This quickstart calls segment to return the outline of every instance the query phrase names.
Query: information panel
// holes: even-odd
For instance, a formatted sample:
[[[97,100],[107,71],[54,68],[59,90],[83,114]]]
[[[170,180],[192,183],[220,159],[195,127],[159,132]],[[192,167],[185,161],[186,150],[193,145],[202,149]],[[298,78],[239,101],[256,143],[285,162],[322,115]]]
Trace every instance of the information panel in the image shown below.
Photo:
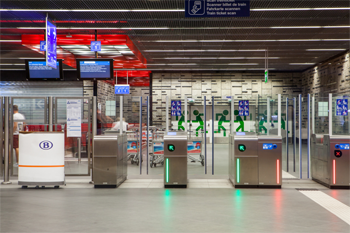
[[[56,52],[57,46],[57,37],[56,26],[49,21],[47,17],[46,19],[46,51],[46,58],[47,66],[49,66],[55,69],[57,68],[57,50]]]
[[[67,109],[66,113],[67,117],[67,137],[81,137],[81,100],[79,99],[69,99],[71,100],[67,100],[66,105]]]
[[[110,75],[110,61],[79,61],[80,63],[80,78],[92,78],[90,79],[97,78],[104,78],[106,79],[111,78]]]
[[[250,17],[250,0],[185,0],[185,17]]]
[[[46,65],[46,61],[30,61],[28,62],[29,74],[29,78],[34,79],[59,79],[60,77],[60,71],[59,62],[56,62],[56,65],[57,69],[55,69],[51,67]]]
[[[336,108],[336,115],[339,116],[347,116],[348,114],[348,100],[346,99],[337,99]]]

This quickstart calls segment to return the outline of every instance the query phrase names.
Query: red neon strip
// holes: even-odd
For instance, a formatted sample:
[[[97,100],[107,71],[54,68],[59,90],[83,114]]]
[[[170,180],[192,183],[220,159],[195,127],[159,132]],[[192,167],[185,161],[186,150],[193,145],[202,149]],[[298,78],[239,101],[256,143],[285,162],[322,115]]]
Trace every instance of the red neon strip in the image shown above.
[[[279,158],[277,161],[277,184],[281,183],[280,182],[280,178],[279,165]]]
[[[333,160],[333,184],[337,183],[336,182],[336,162],[337,161]]]

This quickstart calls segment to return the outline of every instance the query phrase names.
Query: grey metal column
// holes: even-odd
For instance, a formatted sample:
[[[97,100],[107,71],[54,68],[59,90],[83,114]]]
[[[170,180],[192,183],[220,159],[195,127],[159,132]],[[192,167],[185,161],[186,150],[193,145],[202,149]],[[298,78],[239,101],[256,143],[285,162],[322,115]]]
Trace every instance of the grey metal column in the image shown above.
[[[140,134],[139,141],[140,139],[139,144],[139,160],[140,176],[142,173],[142,96],[140,96],[140,101],[139,99],[140,103],[139,108],[140,113],[139,120],[139,136]]]
[[[184,113],[185,119],[185,132],[188,132],[188,120],[187,122],[188,118],[188,112],[187,114],[188,110],[188,106],[187,103],[188,105],[187,97],[184,97],[185,105],[185,115]]]
[[[215,142],[214,137],[214,119],[215,121],[214,117],[215,113],[214,115],[214,96],[212,96],[212,175],[214,175],[214,143],[215,145],[214,140]]]
[[[231,117],[231,121],[230,125],[231,129],[231,134],[235,133],[234,132],[234,96],[231,96],[231,112],[230,110]]]
[[[92,138],[93,139],[96,134],[97,136],[97,97],[95,96],[94,95],[92,100],[93,102],[93,107],[92,111],[93,119],[92,126],[93,124],[92,135],[93,133]]]
[[[332,136],[333,135],[332,128],[332,118],[333,114],[332,99],[332,93],[329,93],[328,107],[329,109],[328,108],[329,112],[328,110],[329,121],[328,123],[329,129],[329,136]]]
[[[147,116],[147,130],[146,137],[147,137],[146,141],[147,151],[146,160],[147,174],[148,176],[148,170],[149,154],[149,117],[150,119],[149,114],[149,96],[147,96],[147,110],[146,108]]]
[[[206,96],[204,96],[204,145],[205,161],[205,174],[207,174],[207,139],[206,141],[207,137],[206,130],[207,125],[206,120]]]
[[[302,102],[302,98],[300,93],[299,96],[299,127],[299,178],[302,179],[302,108],[301,106]]]
[[[4,108],[3,101],[4,101],[3,97],[0,96],[0,128],[3,130],[3,123],[4,119],[3,116],[4,112]],[[3,152],[4,154],[4,147],[3,149],[4,143],[3,144],[4,138],[4,132],[5,131],[0,131],[0,158],[4,158]],[[0,178],[4,173],[4,169],[3,164],[4,163],[0,162],[0,173],[1,171]]]
[[[120,135],[123,134],[123,96],[120,96],[119,101],[120,101],[119,105],[120,107],[119,111],[120,109],[120,120],[119,133]]]
[[[52,132],[53,130],[53,97],[51,96],[49,97],[48,98],[48,103],[49,101],[48,105],[49,109],[48,114],[49,115],[48,119],[49,127],[49,131]]]
[[[309,180],[310,176],[310,172],[311,168],[310,162],[310,94],[308,94],[307,103],[307,177]]]
[[[169,99],[167,95],[166,98],[166,107],[165,111],[166,109],[165,113],[166,112],[165,116],[166,114],[166,120],[165,118],[166,122],[165,132],[167,135],[169,128],[169,113],[168,115],[169,107]]]
[[[267,98],[267,135],[268,135],[270,134],[271,116],[270,102],[270,98],[268,96]]]
[[[4,117],[5,127],[5,131],[4,140],[5,138],[4,145],[4,153],[5,151],[4,158],[4,181],[0,184],[9,184],[13,183],[9,181],[9,97],[5,97],[5,108]]]
[[[77,139],[77,144],[78,148],[77,146],[78,153],[77,151],[78,155],[78,163],[81,163],[81,139],[79,136]]]
[[[287,161],[286,162],[287,168],[287,172],[289,172],[289,135],[288,131],[289,129],[288,114],[289,114],[288,111],[288,106],[289,100],[287,96],[286,101],[286,157]]]
[[[293,112],[294,110],[293,115],[293,172],[297,171],[296,170],[295,162],[296,150],[296,99],[294,96],[293,101]]]

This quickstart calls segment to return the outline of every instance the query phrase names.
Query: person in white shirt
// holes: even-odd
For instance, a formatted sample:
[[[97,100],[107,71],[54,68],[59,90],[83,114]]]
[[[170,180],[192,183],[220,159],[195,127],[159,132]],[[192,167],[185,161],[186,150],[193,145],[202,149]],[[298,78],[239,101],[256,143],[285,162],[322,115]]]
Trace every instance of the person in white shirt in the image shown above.
[[[17,105],[13,105],[13,119],[14,123],[13,128],[13,148],[15,149],[16,153],[16,162],[15,166],[18,166],[19,152],[19,148],[18,139],[19,131],[23,131],[25,126],[25,119],[24,115],[18,112],[18,107]]]
[[[112,128],[111,130],[115,130],[116,131],[120,129],[120,117],[118,117],[116,122],[113,123]],[[129,123],[125,122],[125,118],[124,117],[122,121],[123,131],[127,131],[127,128],[128,124]]]

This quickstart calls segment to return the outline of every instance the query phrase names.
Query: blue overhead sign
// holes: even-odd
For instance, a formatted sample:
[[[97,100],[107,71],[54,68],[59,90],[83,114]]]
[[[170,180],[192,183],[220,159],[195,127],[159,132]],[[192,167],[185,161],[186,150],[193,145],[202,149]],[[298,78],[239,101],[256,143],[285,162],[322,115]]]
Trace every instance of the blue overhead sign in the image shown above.
[[[40,51],[46,51],[46,41],[40,41]]]
[[[185,17],[250,17],[250,0],[185,0]]]
[[[337,99],[336,106],[336,115],[339,116],[347,116],[348,114],[348,100],[346,99]]]
[[[101,41],[91,41],[91,51],[96,51],[94,52],[98,51],[101,51]]]
[[[56,26],[47,19],[49,18],[46,18],[46,62],[47,66],[49,66],[55,69],[57,69],[57,35]]]
[[[130,94],[130,85],[115,85],[115,94]]]

